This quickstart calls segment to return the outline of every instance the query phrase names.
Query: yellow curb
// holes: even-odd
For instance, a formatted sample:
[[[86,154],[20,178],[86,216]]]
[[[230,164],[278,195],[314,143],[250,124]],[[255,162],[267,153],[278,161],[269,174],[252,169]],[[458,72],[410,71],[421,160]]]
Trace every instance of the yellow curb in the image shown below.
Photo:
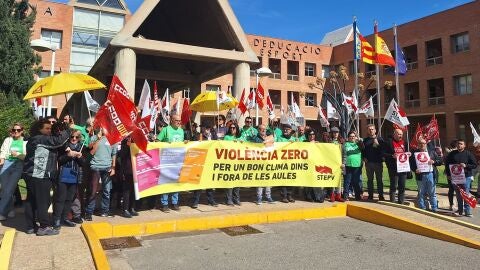
[[[81,228],[88,243],[95,265],[96,269],[101,270],[109,270],[110,268],[106,255],[101,245],[100,241],[92,224],[83,224]]]
[[[384,211],[362,206],[349,204],[347,208],[347,216],[360,220],[384,226],[391,228],[408,232],[436,239],[458,244],[476,249],[480,249],[480,242],[475,241],[429,226],[412,221],[389,213]]]
[[[4,234],[3,238],[0,245],[0,270],[8,270],[9,267],[11,254],[13,246],[14,239],[16,231],[15,229],[7,229]]]
[[[319,218],[341,217],[345,217],[347,212],[347,208],[346,204],[338,204],[330,207],[299,209],[265,212],[255,212],[215,216],[189,218],[174,220],[164,220],[151,222],[132,224],[112,225],[108,223],[91,223],[82,225],[82,230],[86,238],[90,248],[91,253],[95,263],[96,269],[110,269],[106,255],[100,243],[100,239],[125,236],[139,236],[164,233],[172,232],[202,230],[263,223],[272,223],[284,221],[294,221]]]
[[[405,209],[419,213],[434,217],[443,220],[450,222],[476,230],[480,230],[480,226],[470,223],[456,219],[452,217],[445,216],[437,213],[435,213],[411,206],[397,204],[395,203],[383,201],[381,203],[380,201],[377,203],[384,205]]]

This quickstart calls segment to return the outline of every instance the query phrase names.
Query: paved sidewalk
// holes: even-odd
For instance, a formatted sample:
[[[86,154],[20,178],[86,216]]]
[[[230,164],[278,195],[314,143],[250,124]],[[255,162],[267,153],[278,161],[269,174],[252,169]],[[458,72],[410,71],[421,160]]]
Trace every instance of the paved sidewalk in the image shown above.
[[[23,232],[25,227],[23,209],[17,209],[17,217],[2,223],[0,227],[0,235],[8,228],[13,228],[17,229],[12,255],[10,269],[95,269],[93,261],[86,241],[79,227],[73,228],[62,228],[60,235],[47,237],[38,237],[34,235],[28,235]],[[252,188],[242,192],[244,202],[239,206],[232,207],[221,204],[217,207],[200,204],[198,209],[192,209],[187,206],[182,206],[180,212],[171,211],[170,213],[164,213],[158,210],[151,210],[141,211],[139,217],[128,219],[118,216],[111,218],[105,218],[94,216],[93,222],[107,222],[113,224],[139,223],[159,220],[205,216],[252,212],[319,207],[329,207],[333,203],[327,202],[322,204],[302,201],[286,204],[278,202],[274,204],[265,203],[259,206],[253,203],[253,197],[247,195],[254,192]],[[348,202],[354,204],[360,204],[379,209],[399,216],[468,238],[480,241],[480,235],[479,231],[413,211],[370,202]],[[448,209],[449,204],[446,195],[447,189],[438,189],[440,207]],[[416,200],[416,191],[407,191],[406,200],[412,203]],[[461,220],[467,222],[476,220],[462,216]],[[476,208],[473,216],[480,216]],[[218,199],[223,194],[217,191]],[[180,198],[191,197],[187,194]]]

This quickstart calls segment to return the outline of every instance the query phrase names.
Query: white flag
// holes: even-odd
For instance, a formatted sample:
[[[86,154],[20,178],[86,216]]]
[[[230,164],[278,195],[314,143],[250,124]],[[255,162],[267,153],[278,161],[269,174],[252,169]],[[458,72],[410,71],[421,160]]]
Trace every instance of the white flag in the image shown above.
[[[170,104],[169,89],[167,88],[160,102],[160,112],[165,123],[170,123]]]
[[[99,110],[100,106],[92,97],[88,91],[84,91],[84,95],[86,102],[86,103],[88,110],[92,111],[96,113]]]
[[[275,117],[274,107],[271,99],[269,95],[270,94],[267,94],[266,105],[268,106],[266,106],[269,117],[270,120],[274,120],[276,116]]]
[[[220,110],[220,107],[221,105],[232,101],[230,97],[223,91],[222,90],[218,90],[217,93],[217,110]]]
[[[320,104],[318,106],[318,112],[321,126],[324,127],[328,127],[330,123],[328,121],[327,117],[326,117]]]
[[[151,100],[151,94],[149,85],[146,79],[144,82],[144,83],[139,101],[138,106],[139,109],[143,109],[145,105],[145,103],[147,103],[149,104]],[[143,119],[143,116],[142,117]]]
[[[399,107],[394,99],[392,99],[385,115],[385,120],[387,120],[401,127],[405,127],[409,125],[410,124],[406,114],[403,110],[403,109]]]
[[[359,108],[358,113],[359,114],[364,114],[368,117],[374,117],[374,114],[373,101],[371,96],[367,102],[366,102]]]
[[[470,121],[470,126],[472,130],[473,138],[474,136],[473,146],[476,147],[480,145],[480,136],[477,132],[473,124]]]
[[[335,107],[327,100],[327,115],[328,119],[339,119],[339,115]]]
[[[293,115],[294,113],[295,118],[300,118],[304,116],[302,115],[298,105],[295,100],[293,94],[293,92],[291,92],[292,109]]]
[[[254,92],[251,88],[250,91],[250,92],[247,99],[246,106],[248,110],[253,109],[254,109],[256,104],[255,99]]]
[[[355,95],[354,95],[350,97],[346,96],[343,92],[342,94],[343,98],[343,105],[347,108],[349,115],[350,113],[354,113],[357,111],[357,107],[355,101]]]
[[[289,123],[288,119],[284,110],[284,108],[285,107],[281,106],[281,112],[280,123],[283,124],[289,124]]]

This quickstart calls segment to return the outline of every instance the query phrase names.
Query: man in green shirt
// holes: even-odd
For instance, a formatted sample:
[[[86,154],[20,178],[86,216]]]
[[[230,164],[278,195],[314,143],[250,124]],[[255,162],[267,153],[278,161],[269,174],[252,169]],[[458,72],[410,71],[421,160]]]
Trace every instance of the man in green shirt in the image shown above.
[[[162,129],[162,131],[158,134],[157,139],[162,142],[181,142],[185,141],[184,138],[184,131],[181,127],[181,119],[179,115],[172,115],[170,125]],[[172,210],[179,211],[180,209],[178,203],[178,192],[174,192],[176,193],[161,194],[161,201],[162,207],[160,210],[164,212],[169,212],[170,210],[168,206],[168,196],[171,195],[171,201],[173,206]]]
[[[306,140],[305,131],[305,127],[303,126],[298,126],[297,131],[297,137],[299,142],[305,142]]]
[[[283,124],[283,132],[281,136],[275,138],[276,143],[277,142],[296,142],[297,138],[293,136],[292,135],[292,129],[291,125],[287,124]],[[286,203],[292,202],[291,203],[295,202],[295,201],[292,196],[292,190],[294,188],[285,186],[281,188],[281,193],[282,197],[281,202]]]
[[[253,126],[253,122],[251,117],[246,117],[245,120],[245,124],[241,131],[241,137],[243,140],[244,141],[249,141],[256,136],[257,136],[258,132]]]

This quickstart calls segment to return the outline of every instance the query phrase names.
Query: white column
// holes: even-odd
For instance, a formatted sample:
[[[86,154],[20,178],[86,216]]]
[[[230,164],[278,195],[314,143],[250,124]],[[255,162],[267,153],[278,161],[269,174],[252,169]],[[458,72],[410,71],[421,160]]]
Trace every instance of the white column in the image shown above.
[[[115,65],[114,72],[118,77],[121,81],[128,92],[133,101],[135,102],[135,91],[136,69],[136,55],[133,49],[128,48],[124,48],[117,52],[115,59]]]
[[[232,95],[239,99],[243,89],[249,90],[250,86],[250,67],[248,63],[239,63],[235,68],[233,74],[233,80]],[[244,118],[240,118],[239,121],[239,126],[243,126],[244,122]]]

